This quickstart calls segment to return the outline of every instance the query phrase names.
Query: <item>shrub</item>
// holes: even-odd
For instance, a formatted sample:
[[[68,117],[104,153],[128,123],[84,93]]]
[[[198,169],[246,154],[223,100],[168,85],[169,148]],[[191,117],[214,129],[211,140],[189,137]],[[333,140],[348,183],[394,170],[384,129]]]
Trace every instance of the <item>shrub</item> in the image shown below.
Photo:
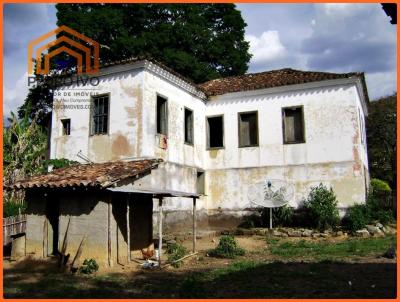
[[[339,217],[339,213],[337,207],[337,200],[332,188],[328,189],[321,183],[318,186],[312,187],[308,197],[304,202],[304,206],[307,210],[310,221],[313,227],[323,230],[337,226],[340,220]]]
[[[357,204],[353,206],[348,208],[344,221],[344,225],[350,230],[354,232],[365,227],[369,222],[371,220],[369,210],[366,204]]]
[[[284,205],[284,206],[278,208],[274,208],[272,212],[273,220],[273,225],[282,227],[285,226],[290,226],[292,223],[292,221],[294,213],[294,209],[288,205]],[[261,213],[261,218],[263,226],[269,226],[269,222],[270,210],[269,208],[264,208]]]
[[[393,214],[391,210],[386,210],[381,208],[375,194],[372,191],[368,196],[365,204],[357,204],[353,206],[348,208],[344,221],[344,225],[350,230],[354,232],[355,231],[365,227],[367,224],[371,224],[377,221],[385,225],[389,223],[393,222]]]
[[[387,192],[391,192],[391,189],[388,183],[382,180],[376,178],[372,178],[370,182],[373,192],[380,193]]]
[[[168,256],[168,261],[170,262],[172,266],[176,268],[180,267],[183,262],[181,261],[176,261],[183,257],[187,254],[187,252],[186,248],[179,244],[175,243],[173,244],[168,244],[166,252]]]
[[[239,247],[233,235],[225,235],[220,238],[218,246],[214,249],[208,251],[208,254],[213,257],[222,258],[234,258],[237,256],[241,256],[245,254],[245,250]]]
[[[93,259],[85,259],[82,266],[80,267],[79,272],[83,274],[91,274],[99,270],[99,266],[95,260]]]
[[[24,204],[14,202],[16,201],[9,200],[11,201],[5,201],[3,204],[3,215],[4,219],[6,217],[15,216],[19,214],[20,211],[22,215],[26,209],[26,205]]]

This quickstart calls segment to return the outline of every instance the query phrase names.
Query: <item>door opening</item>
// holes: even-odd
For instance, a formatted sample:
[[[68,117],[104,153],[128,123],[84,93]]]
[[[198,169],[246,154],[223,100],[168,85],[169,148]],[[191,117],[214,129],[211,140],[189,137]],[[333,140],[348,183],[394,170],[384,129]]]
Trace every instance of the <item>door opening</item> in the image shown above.
[[[46,216],[48,224],[47,231],[47,254],[48,256],[52,255],[56,255],[60,252],[58,251],[59,233],[59,200],[49,197],[46,206]]]

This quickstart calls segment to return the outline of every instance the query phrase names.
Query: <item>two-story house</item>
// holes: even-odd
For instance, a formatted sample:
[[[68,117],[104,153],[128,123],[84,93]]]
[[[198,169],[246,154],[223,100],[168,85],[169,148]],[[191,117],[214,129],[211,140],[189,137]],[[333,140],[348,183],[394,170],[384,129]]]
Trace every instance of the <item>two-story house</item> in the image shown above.
[[[270,179],[280,179],[292,184],[295,192],[290,205],[297,207],[313,185],[321,182],[332,187],[337,196],[342,210],[351,205],[364,202],[369,181],[365,126],[368,98],[364,75],[360,73],[339,74],[285,69],[218,79],[196,85],[163,65],[151,60],[128,60],[102,68],[95,86],[76,84],[61,87],[54,92],[50,150],[51,158],[65,158],[81,162],[89,167],[88,162],[99,164],[92,170],[71,168],[65,172],[70,178],[64,178],[51,172],[45,178],[31,179],[29,183],[21,183],[14,186],[22,188],[40,188],[41,194],[32,193],[32,200],[39,200],[46,190],[46,181],[63,192],[63,198],[68,195],[68,187],[89,192],[95,186],[111,187],[117,195],[146,191],[183,192],[191,196],[199,193],[197,224],[204,228],[230,227],[238,224],[254,207],[249,200],[249,192],[254,184]],[[56,215],[67,215],[71,221],[71,232],[78,242],[88,221],[99,227],[92,237],[108,231],[99,225],[102,219],[110,219],[105,206],[103,210],[98,209],[99,216],[95,215],[98,205],[84,206],[85,202],[94,196],[99,200],[106,199],[97,191],[88,197],[85,192],[77,205],[70,202],[63,213],[61,201]],[[164,205],[165,228],[183,230],[192,223],[192,203],[178,194],[177,198],[166,199]],[[126,162],[130,170],[126,179],[107,177],[122,166],[111,164],[117,161]],[[124,220],[127,206],[116,203],[111,210],[118,230],[118,219]],[[53,232],[59,232],[60,238],[52,236],[58,247],[68,225],[65,219]],[[43,204],[40,209],[32,207],[32,214],[43,213],[47,208]],[[129,245],[126,232],[121,230],[121,241]],[[42,219],[31,223],[32,228],[41,228]],[[42,238],[35,235],[36,247],[40,249]],[[154,199],[154,211],[158,211],[158,201]],[[152,212],[152,206],[138,211]],[[143,215],[132,217],[138,223]],[[145,169],[136,169],[139,162]],[[93,181],[97,174],[101,180]],[[103,249],[101,253],[111,255]],[[150,204],[153,196],[148,196]],[[125,220],[123,228],[128,228]],[[133,226],[134,233],[138,226]]]

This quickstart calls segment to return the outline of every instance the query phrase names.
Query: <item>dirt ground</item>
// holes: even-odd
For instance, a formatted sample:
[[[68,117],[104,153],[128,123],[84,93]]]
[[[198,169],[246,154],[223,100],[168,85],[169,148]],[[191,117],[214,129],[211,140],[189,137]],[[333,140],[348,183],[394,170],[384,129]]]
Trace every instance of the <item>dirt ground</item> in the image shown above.
[[[246,250],[246,255],[233,259],[223,259],[208,257],[207,251],[218,244],[218,237],[205,236],[197,240],[198,254],[186,259],[180,268],[167,267],[163,269],[143,270],[136,262],[126,266],[116,265],[112,268],[102,268],[95,274],[89,276],[60,272],[57,266],[57,259],[39,260],[28,259],[16,262],[4,261],[4,293],[7,298],[152,298],[208,297],[221,298],[394,298],[396,294],[396,260],[388,259],[371,255],[355,259],[345,259],[333,262],[327,261],[318,262],[299,259],[287,261],[269,251],[266,238],[262,236],[236,236],[238,244]],[[189,251],[191,248],[191,239],[182,243]],[[333,244],[346,238],[330,239]],[[298,241],[302,239],[289,238],[285,241]],[[206,277],[212,275],[212,282]]]

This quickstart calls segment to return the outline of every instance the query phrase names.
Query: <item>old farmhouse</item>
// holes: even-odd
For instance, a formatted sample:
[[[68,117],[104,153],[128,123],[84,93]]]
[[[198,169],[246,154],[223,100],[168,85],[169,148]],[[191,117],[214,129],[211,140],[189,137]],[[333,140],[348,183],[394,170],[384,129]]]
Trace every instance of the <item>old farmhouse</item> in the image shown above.
[[[11,188],[25,189],[28,206],[26,245],[27,253],[45,257],[62,248],[65,235],[68,229],[68,242],[67,253],[74,255],[83,237],[87,237],[83,257],[92,258],[111,264],[128,262],[131,252],[148,246],[160,226],[166,230],[185,231],[193,228],[193,204],[197,210],[196,222],[198,228],[209,229],[235,226],[253,209],[248,197],[252,185],[268,179],[281,179],[294,184],[294,196],[289,204],[297,207],[309,191],[310,187],[321,182],[332,187],[338,198],[341,211],[355,203],[364,203],[369,179],[365,126],[368,96],[363,73],[338,74],[285,69],[218,79],[196,85],[158,62],[151,60],[129,60],[105,66],[101,70],[98,85],[85,87],[74,85],[61,87],[55,91],[50,143],[50,157],[74,160],[83,164],[53,171],[12,184]],[[76,91],[90,91],[88,96]]]

